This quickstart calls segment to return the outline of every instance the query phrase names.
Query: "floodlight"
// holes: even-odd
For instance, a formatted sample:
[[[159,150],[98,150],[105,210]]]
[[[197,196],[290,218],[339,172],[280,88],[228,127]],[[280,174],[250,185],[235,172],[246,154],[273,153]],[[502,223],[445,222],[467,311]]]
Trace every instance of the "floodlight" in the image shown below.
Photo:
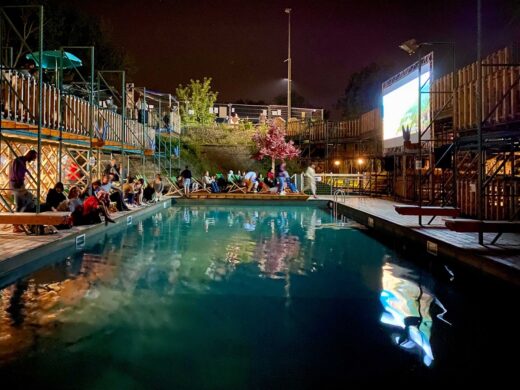
[[[407,41],[398,46],[410,55],[416,53],[420,46],[417,42],[416,39],[411,39]]]

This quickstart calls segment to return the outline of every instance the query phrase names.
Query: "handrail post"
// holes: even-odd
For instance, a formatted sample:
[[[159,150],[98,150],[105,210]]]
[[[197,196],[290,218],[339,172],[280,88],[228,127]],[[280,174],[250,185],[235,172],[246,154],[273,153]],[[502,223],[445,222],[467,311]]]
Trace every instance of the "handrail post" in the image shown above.
[[[39,94],[38,108],[39,106],[38,121],[37,146],[37,190],[36,213],[40,213],[41,180],[41,165],[42,161],[41,157],[42,145],[42,139],[41,135],[42,125],[42,104],[43,70],[42,62],[43,58],[43,31],[44,9],[42,5],[40,5],[39,26],[39,60],[39,78],[38,82],[39,88],[38,94]]]

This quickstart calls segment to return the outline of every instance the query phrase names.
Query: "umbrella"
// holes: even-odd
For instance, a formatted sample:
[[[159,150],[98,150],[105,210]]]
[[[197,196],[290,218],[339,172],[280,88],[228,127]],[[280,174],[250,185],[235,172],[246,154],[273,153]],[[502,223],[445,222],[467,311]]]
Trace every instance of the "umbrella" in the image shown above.
[[[42,69],[58,69],[61,67],[64,69],[71,69],[77,67],[82,66],[82,61],[77,57],[69,52],[57,50],[42,51]],[[34,61],[37,66],[39,61],[39,52],[32,52],[34,53],[27,54],[26,58]],[[63,60],[60,60],[62,56]]]

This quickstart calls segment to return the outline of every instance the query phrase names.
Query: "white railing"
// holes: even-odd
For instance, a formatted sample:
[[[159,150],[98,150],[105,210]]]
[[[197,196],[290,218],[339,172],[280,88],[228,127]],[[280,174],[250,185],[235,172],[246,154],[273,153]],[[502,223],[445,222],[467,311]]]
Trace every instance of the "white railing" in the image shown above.
[[[316,174],[317,193],[321,195],[333,195],[336,189],[340,189],[344,191],[347,196],[353,193],[359,194],[363,193],[367,194],[384,193],[388,183],[388,179],[386,174],[376,173],[367,173],[361,174],[344,174],[324,173]],[[305,178],[303,174],[293,175],[298,188],[301,192],[304,187]]]

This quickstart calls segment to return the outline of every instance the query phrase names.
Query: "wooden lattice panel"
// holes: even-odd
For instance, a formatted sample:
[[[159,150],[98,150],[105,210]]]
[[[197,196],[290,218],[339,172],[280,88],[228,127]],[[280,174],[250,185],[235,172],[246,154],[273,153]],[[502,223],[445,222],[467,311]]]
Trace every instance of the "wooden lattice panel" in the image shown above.
[[[24,155],[28,150],[37,148],[37,144],[10,141],[6,139],[2,139],[0,145],[0,195],[2,199],[0,202],[0,209],[4,211],[9,211],[9,207],[13,209],[14,207],[13,197],[9,188],[9,167],[13,160],[18,156]],[[56,145],[42,145],[41,161],[40,192],[40,200],[43,202],[49,189],[55,185],[58,177],[58,149]],[[37,161],[27,164],[29,173],[26,177],[26,186],[36,197],[37,189]]]

